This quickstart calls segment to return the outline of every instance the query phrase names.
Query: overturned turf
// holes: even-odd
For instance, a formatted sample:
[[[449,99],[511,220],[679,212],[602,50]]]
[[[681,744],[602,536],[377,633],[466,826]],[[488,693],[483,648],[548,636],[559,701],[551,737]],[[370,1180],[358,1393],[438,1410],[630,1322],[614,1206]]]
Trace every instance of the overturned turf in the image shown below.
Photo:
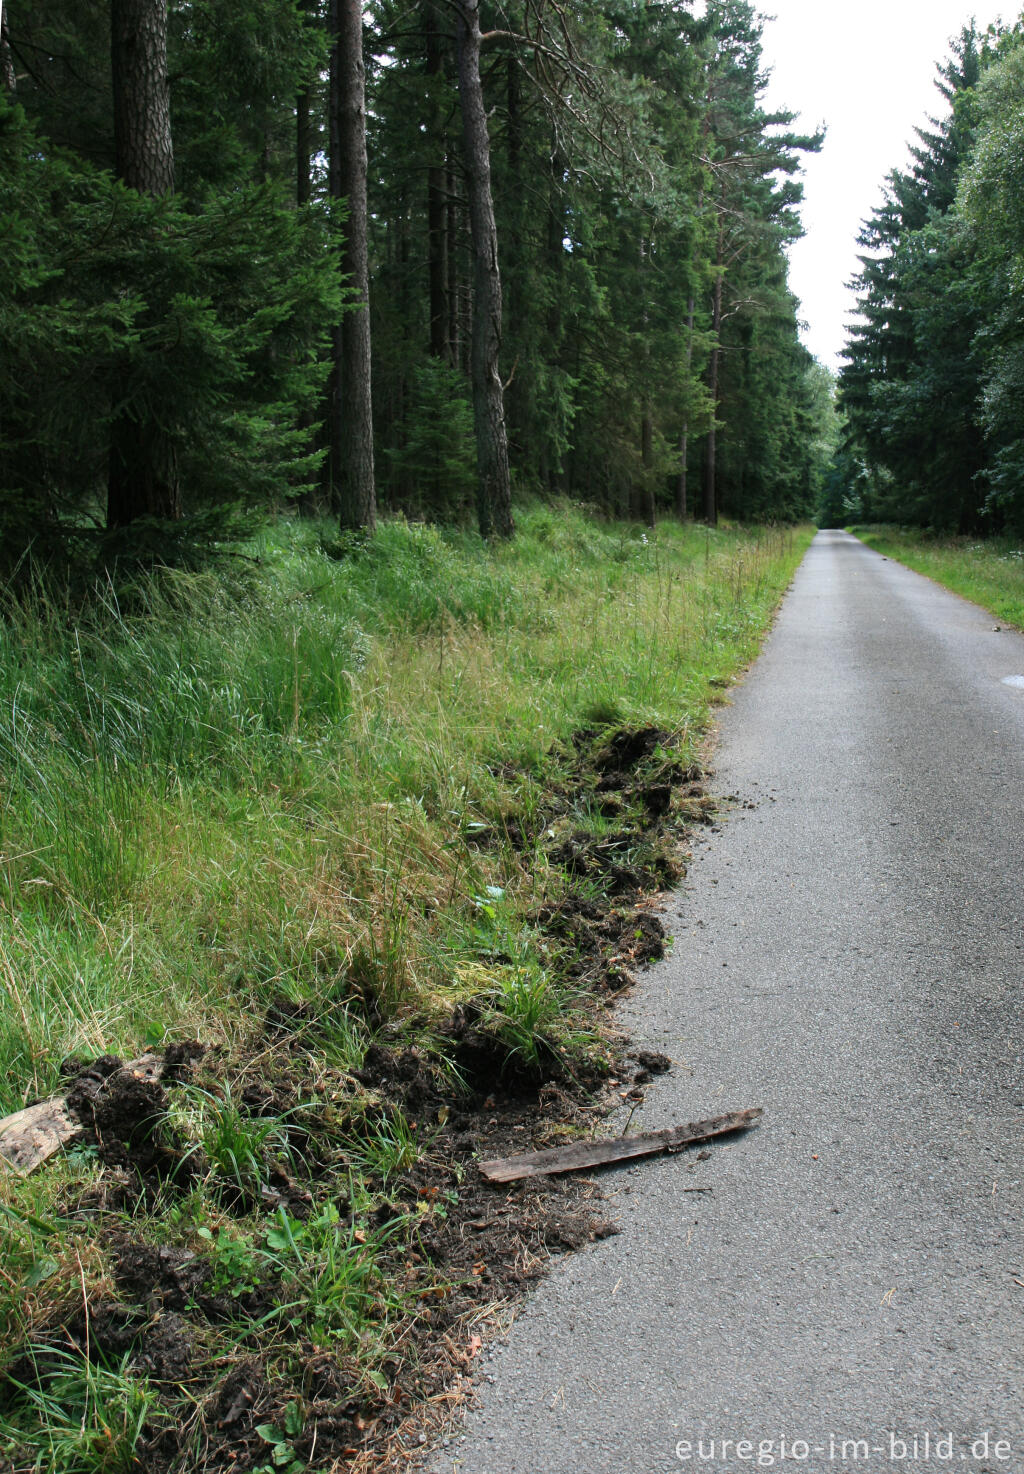
[[[593,1182],[542,1180],[497,1188],[482,1181],[476,1162],[590,1135],[611,1102],[638,1096],[668,1060],[642,1051],[631,1059],[607,1031],[573,1048],[556,1028],[537,1028],[524,1051],[489,994],[467,998],[418,1036],[403,1024],[380,1027],[356,1064],[326,1063],[315,1009],[276,999],[245,1051],[230,1053],[189,1040],[166,1048],[153,1078],[139,1079],[115,1056],[66,1063],[68,1103],[83,1128],[71,1150],[92,1164],[91,1181],[67,1187],[53,1235],[26,1228],[27,1276],[43,1275],[8,1351],[0,1387],[0,1445],[8,1471],[37,1468],[35,1413],[46,1398],[73,1398],[68,1376],[141,1389],[135,1431],[125,1428],[122,1466],[162,1471],[388,1467],[467,1394],[481,1342],[502,1310],[542,1274],[550,1257],[613,1232]],[[506,842],[564,877],[553,897],[530,917],[547,967],[570,988],[576,1009],[591,1021],[667,944],[653,898],[683,873],[678,845],[684,827],[713,813],[698,771],[680,759],[666,730],[582,731],[556,755],[547,805],[472,836],[477,847]]]

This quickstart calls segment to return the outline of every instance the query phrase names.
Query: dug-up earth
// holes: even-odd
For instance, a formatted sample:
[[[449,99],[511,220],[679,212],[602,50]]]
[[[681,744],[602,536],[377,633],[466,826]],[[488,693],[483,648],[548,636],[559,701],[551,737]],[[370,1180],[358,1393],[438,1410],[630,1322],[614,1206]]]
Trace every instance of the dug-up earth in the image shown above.
[[[399,1469],[449,1426],[453,1413],[472,1391],[476,1360],[486,1339],[555,1256],[614,1233],[593,1179],[545,1178],[498,1187],[483,1180],[478,1162],[597,1135],[610,1108],[642,1099],[645,1084],[670,1063],[616,1034],[608,1009],[642,966],[665,953],[656,894],[682,876],[680,846],[688,826],[713,818],[700,771],[678,756],[671,733],[652,728],[579,732],[562,754],[561,777],[529,824],[517,813],[474,835],[473,845],[542,852],[567,878],[559,897],[530,918],[546,963],[577,996],[588,1047],[569,1047],[557,1035],[538,1037],[532,1060],[511,1049],[490,996],[469,999],[426,1036],[380,1027],[357,1069],[325,1064],[321,1018],[284,998],[273,1004],[247,1051],[229,1053],[192,1040],[170,1045],[145,1079],[115,1056],[64,1061],[67,1106],[82,1128],[71,1149],[94,1164],[86,1187],[70,1182],[59,1194],[42,1264],[25,1295],[20,1333],[0,1369],[0,1427],[24,1429],[24,1448],[8,1440],[0,1471],[16,1474],[38,1467],[25,1416],[32,1399],[56,1394],[70,1357],[146,1382],[152,1393],[132,1467],[149,1470]],[[269,1123],[257,1158],[230,1174],[187,1129],[183,1103],[201,1100],[251,1126]],[[582,799],[607,822],[595,832],[572,823]],[[370,1140],[392,1144],[387,1165],[364,1150]],[[348,1280],[333,1272],[344,1258]]]

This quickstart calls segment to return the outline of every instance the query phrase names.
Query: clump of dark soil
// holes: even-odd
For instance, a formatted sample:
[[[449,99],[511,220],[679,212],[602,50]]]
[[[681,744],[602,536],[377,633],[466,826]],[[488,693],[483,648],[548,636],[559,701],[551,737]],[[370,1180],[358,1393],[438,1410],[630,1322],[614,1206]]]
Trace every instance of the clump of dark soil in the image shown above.
[[[536,1094],[539,1087],[547,1082],[565,1079],[565,1070],[562,1053],[556,1044],[539,1033],[534,1035],[534,1052],[530,1057],[515,1049],[503,1038],[500,1024],[493,1020],[493,1011],[487,997],[477,997],[457,1006],[440,1031],[448,1055],[469,1091],[475,1096],[488,1096],[498,1084],[507,1096],[516,1099]]]
[[[665,956],[666,934],[661,920],[648,905],[609,904],[571,891],[555,906],[542,908],[536,919],[546,935],[556,947],[566,976],[612,998],[634,981],[633,971]]]
[[[682,866],[675,858],[657,845],[638,837],[637,829],[626,829],[599,835],[577,829],[549,849],[548,857],[576,880],[595,882],[605,895],[614,896],[655,889],[666,889],[682,876]]]
[[[573,882],[557,903],[540,909],[534,919],[549,941],[552,959],[565,975],[599,994],[613,996],[633,981],[633,971],[664,955],[665,932],[651,908],[653,895],[677,884],[686,873],[679,842],[694,823],[710,823],[716,808],[703,786],[703,771],[682,757],[674,733],[658,727],[611,729],[588,728],[577,731],[561,753],[562,776],[553,786],[551,804],[528,825],[506,814],[500,826],[477,838],[477,844],[497,843],[501,834],[517,848],[535,846]],[[587,812],[609,822],[607,826],[573,824],[573,817]]]
[[[667,1073],[671,1068],[671,1059],[663,1053],[644,1050],[640,1050],[632,1056],[637,1062],[641,1069],[648,1071],[651,1075]]]
[[[151,1243],[125,1235],[111,1237],[110,1250],[114,1277],[119,1289],[154,1313],[172,1310],[183,1310],[200,1300],[208,1288],[212,1275],[210,1264],[192,1250],[164,1244]]]
[[[206,1165],[201,1155],[181,1141],[169,1122],[166,1084],[172,1086],[190,1078],[204,1048],[192,1042],[171,1045],[159,1061],[155,1055],[127,1064],[116,1056],[104,1055],[91,1062],[64,1060],[60,1071],[68,1082],[66,1101],[67,1109],[83,1124],[82,1143],[94,1147],[101,1163],[136,1180],[141,1198],[151,1200],[161,1187],[172,1182],[185,1192],[201,1177]]]
[[[367,1051],[361,1068],[354,1073],[356,1079],[400,1104],[406,1112],[415,1117],[426,1111],[436,1110],[443,1104],[444,1092],[437,1075],[436,1064],[432,1065],[422,1050],[410,1047],[397,1051],[375,1043]]]

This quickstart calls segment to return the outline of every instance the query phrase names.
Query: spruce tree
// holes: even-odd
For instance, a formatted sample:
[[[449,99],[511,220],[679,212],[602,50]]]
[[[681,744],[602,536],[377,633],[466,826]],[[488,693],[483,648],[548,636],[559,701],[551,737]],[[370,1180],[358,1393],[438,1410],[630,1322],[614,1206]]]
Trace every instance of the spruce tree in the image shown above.
[[[333,200],[346,204],[341,269],[353,298],[333,331],[333,359],[329,411],[333,492],[342,528],[374,529],[376,520],[369,287],[366,121],[362,12],[361,0],[330,0],[328,19],[331,42],[329,119],[330,141],[330,193]]]

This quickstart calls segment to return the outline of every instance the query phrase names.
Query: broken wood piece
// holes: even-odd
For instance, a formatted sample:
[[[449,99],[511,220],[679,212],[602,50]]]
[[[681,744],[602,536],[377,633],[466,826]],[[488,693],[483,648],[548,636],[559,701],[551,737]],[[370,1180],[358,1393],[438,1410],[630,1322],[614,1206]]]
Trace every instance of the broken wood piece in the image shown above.
[[[525,1178],[579,1170],[655,1154],[756,1125],[763,1113],[761,1108],[752,1108],[703,1121],[642,1134],[575,1143],[566,1146],[541,1150],[513,1157],[480,1162],[480,1171],[485,1178],[494,1182],[508,1182]]]
[[[139,1058],[125,1063],[122,1068],[141,1080],[152,1081],[158,1080],[161,1076],[164,1064],[163,1057],[153,1052],[148,1052]]]
[[[25,1108],[0,1121],[0,1161],[26,1177],[81,1132],[82,1126],[67,1110],[65,1097],[54,1097]],[[128,1062],[121,1067],[139,1079],[154,1080],[159,1078],[163,1064],[162,1056],[148,1052],[139,1058]]]
[[[64,1098],[55,1098],[32,1105],[4,1119],[0,1124],[0,1156],[7,1165],[23,1175],[27,1175],[56,1152],[82,1130],[80,1123],[72,1118],[66,1108]]]

